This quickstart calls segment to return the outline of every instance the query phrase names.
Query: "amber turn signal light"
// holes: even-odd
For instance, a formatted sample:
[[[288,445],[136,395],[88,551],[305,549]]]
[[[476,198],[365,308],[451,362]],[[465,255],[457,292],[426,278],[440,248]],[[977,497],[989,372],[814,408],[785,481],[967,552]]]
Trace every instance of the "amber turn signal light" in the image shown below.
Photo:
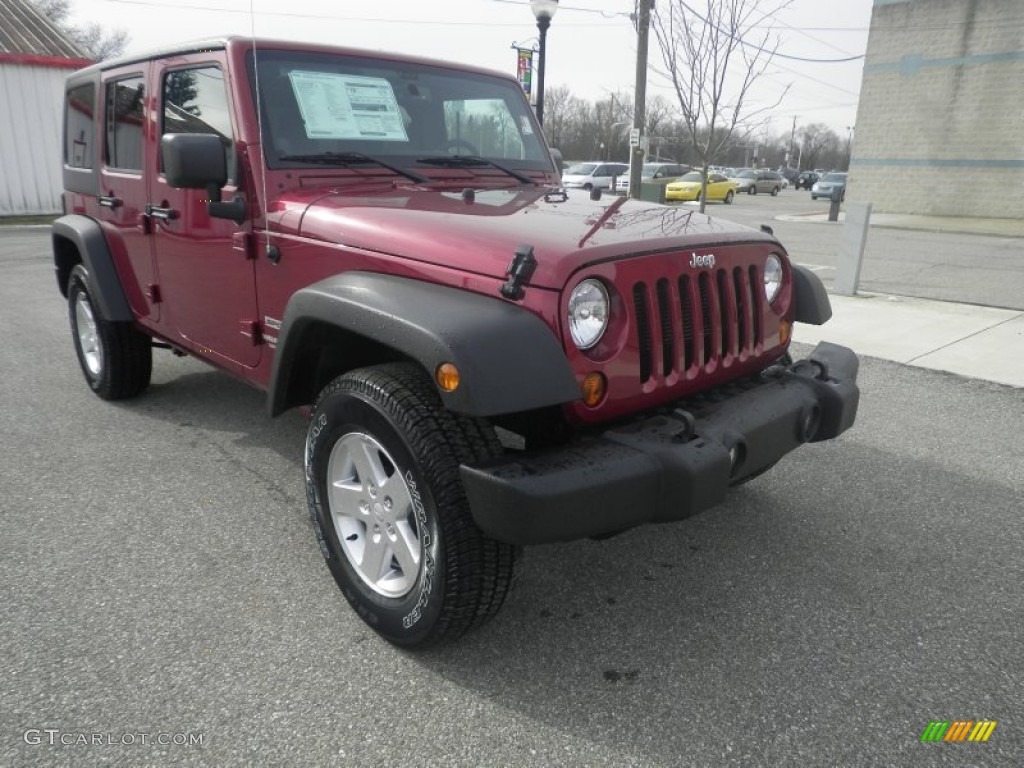
[[[780,320],[779,333],[780,344],[784,344],[790,339],[791,323],[785,320]]]
[[[596,407],[603,399],[606,393],[607,383],[604,375],[598,372],[590,372],[584,379],[581,385],[582,398],[585,404],[589,407]]]
[[[458,388],[460,381],[460,375],[458,370],[454,364],[450,363],[443,363],[437,367],[435,374],[436,381],[442,390],[446,392],[453,392]]]

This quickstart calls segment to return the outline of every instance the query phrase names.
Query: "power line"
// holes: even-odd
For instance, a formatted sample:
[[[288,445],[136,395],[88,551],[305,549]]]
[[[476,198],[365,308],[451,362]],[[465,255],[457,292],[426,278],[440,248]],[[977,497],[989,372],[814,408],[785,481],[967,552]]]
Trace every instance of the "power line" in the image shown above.
[[[258,11],[256,16],[269,16],[314,19],[329,19],[356,22],[390,24],[413,24],[443,26],[482,26],[479,21],[448,21],[417,19],[404,19],[343,16],[326,14],[315,14],[280,11]],[[230,8],[207,5],[175,4],[175,8],[193,11],[206,11],[250,15],[250,9]],[[104,2],[133,6],[142,6],[168,8],[168,0],[104,0]],[[559,25],[563,27],[603,27],[607,28],[607,24],[595,23],[568,22]],[[496,27],[523,28],[526,23],[501,23],[487,22],[487,26]],[[509,0],[495,0],[508,2]]]
[[[609,19],[617,17],[624,17],[628,18],[631,14],[623,12],[611,12],[594,9],[569,6],[559,4],[559,10],[563,10],[597,14]],[[524,6],[530,6],[529,0],[491,0],[494,2],[513,5]]]
[[[706,24],[744,47],[751,48],[760,52],[769,53],[773,58],[777,57],[797,61],[809,63],[842,63],[864,59],[864,54],[838,59],[822,59],[796,56],[780,53],[776,50],[770,50],[746,41],[732,34],[698,13],[686,3],[680,0],[680,5]]]

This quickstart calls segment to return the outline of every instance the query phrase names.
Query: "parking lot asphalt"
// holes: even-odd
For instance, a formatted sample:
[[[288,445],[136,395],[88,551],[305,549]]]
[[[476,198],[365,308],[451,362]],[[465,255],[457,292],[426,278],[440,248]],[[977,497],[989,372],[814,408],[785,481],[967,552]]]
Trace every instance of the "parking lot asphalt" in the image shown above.
[[[106,404],[88,392],[74,359],[64,306],[55,288],[44,231],[0,231],[0,363],[6,395],[0,399],[0,579],[4,621],[0,623],[0,766],[106,765],[683,766],[1019,765],[1024,751],[1024,637],[1024,539],[1019,519],[1024,489],[1024,391],[867,357],[861,368],[862,404],[856,427],[835,442],[805,447],[710,511],[683,523],[638,529],[613,539],[531,548],[526,553],[517,590],[498,620],[453,646],[421,654],[403,653],[378,640],[347,608],[323,564],[305,513],[301,462],[305,422],[294,412],[269,420],[259,393],[192,360],[157,354],[152,389],[133,402]],[[924,744],[918,739],[931,720],[997,720],[985,744]],[[201,736],[203,744],[154,745],[159,734]],[[103,736],[100,744],[59,743],[83,734]]]

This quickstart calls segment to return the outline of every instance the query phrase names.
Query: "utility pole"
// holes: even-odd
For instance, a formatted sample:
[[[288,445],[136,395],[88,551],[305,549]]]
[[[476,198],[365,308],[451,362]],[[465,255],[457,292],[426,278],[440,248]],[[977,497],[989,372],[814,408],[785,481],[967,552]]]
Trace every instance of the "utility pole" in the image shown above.
[[[634,130],[643,133],[645,121],[646,88],[648,57],[648,37],[650,22],[650,12],[655,0],[637,0],[639,10],[636,15],[637,33],[637,55],[635,85],[635,96],[633,126]],[[641,175],[644,158],[644,151],[641,145],[631,147],[629,193],[630,198],[640,198]]]
[[[790,144],[789,155],[787,158],[787,167],[789,167],[792,161],[794,151],[795,131],[797,119],[797,115],[794,115],[793,120],[793,124],[791,134],[791,140]]]

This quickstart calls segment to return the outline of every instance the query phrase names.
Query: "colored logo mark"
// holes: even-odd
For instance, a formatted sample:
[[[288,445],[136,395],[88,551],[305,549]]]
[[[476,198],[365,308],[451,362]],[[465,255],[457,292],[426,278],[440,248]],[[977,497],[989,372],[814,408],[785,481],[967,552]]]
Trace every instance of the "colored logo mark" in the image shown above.
[[[976,742],[983,742],[988,741],[998,721],[930,721],[920,738],[920,742],[961,742],[965,741]]]

